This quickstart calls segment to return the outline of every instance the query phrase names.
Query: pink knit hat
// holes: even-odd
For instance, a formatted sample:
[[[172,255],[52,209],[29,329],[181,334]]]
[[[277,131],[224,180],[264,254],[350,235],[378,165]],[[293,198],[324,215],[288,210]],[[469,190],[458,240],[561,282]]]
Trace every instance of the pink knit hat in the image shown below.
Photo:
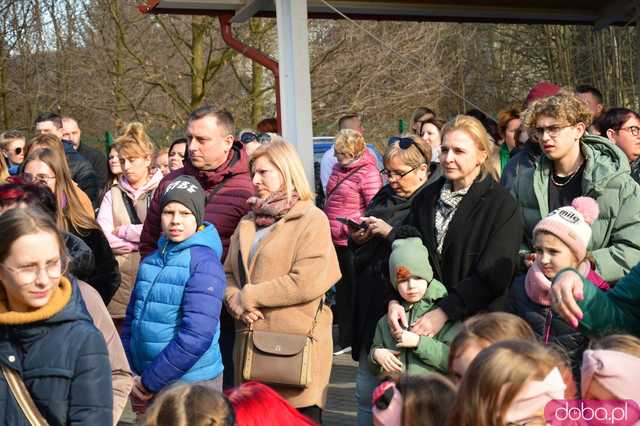
[[[585,259],[588,245],[592,235],[591,225],[598,216],[599,212],[599,208],[597,203],[593,198],[587,197],[579,197],[573,200],[572,205],[559,208],[550,213],[536,225],[533,231],[533,238],[539,232],[544,231],[554,235],[566,244],[572,250],[579,262]]]

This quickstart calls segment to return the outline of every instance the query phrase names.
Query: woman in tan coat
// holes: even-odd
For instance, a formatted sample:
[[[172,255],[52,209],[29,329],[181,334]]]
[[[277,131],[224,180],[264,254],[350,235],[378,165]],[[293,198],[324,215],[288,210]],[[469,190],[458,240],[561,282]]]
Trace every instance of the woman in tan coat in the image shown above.
[[[321,411],[325,403],[332,362],[332,313],[323,302],[324,293],[341,277],[331,238],[328,219],[314,204],[313,197],[299,157],[292,146],[285,142],[274,141],[259,148],[252,155],[250,163],[252,177],[257,194],[248,200],[253,210],[241,220],[232,237],[225,265],[227,280],[225,302],[230,313],[237,319],[234,363],[237,371],[236,383],[243,381],[243,370],[248,329],[305,335],[312,331],[310,363],[311,381],[305,388],[271,385],[290,403],[315,421],[321,422]]]

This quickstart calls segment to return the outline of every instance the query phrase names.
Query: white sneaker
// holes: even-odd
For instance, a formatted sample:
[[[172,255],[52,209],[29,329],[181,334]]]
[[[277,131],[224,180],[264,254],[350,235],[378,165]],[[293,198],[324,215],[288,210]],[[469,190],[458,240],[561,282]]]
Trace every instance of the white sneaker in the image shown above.
[[[332,355],[336,356],[344,354],[349,353],[352,351],[352,347],[350,346],[348,346],[332,353],[334,354]]]

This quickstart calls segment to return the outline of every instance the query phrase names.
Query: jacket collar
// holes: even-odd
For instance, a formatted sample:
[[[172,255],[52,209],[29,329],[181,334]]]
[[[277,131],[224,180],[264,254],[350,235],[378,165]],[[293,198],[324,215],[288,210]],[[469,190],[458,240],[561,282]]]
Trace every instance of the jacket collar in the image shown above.
[[[226,179],[235,175],[242,174],[249,174],[249,169],[248,158],[245,150],[239,142],[234,142],[226,162],[214,170],[201,170],[196,168],[190,161],[185,161],[184,168],[172,173],[172,179],[180,175],[186,174],[196,177],[206,191],[217,185]]]
[[[26,312],[19,312],[9,311],[7,296],[3,289],[0,290],[0,325],[20,325],[29,324],[49,319],[63,310],[71,298],[73,288],[71,282],[66,277],[61,277],[58,287],[55,290],[48,304],[34,311]]]
[[[495,186],[493,179],[489,175],[484,178],[479,176],[470,187],[467,193],[460,202],[454,215],[449,225],[445,238],[441,257],[445,257],[445,254],[452,241],[456,241],[463,240],[467,231],[466,223],[474,216],[473,212],[477,208],[479,203],[489,190]],[[436,247],[435,226],[435,206],[440,194],[440,192],[447,179],[442,176],[439,180],[430,185],[426,193],[425,201],[430,209],[430,213],[422,220],[426,220],[426,226],[424,229],[428,230],[427,235],[423,235],[424,240],[430,253],[434,254],[437,253]]]
[[[242,265],[239,265],[240,268],[247,266],[247,277],[250,277],[250,273],[252,268],[248,261],[248,256],[255,237],[256,229],[254,218],[254,213],[250,212],[241,220],[238,226],[238,237],[242,259]],[[287,222],[296,220],[302,217],[315,206],[312,200],[298,201],[283,218],[273,224],[274,229],[261,241],[260,246],[264,245],[272,235],[276,233],[278,228],[282,227]],[[259,250],[253,258],[255,260]]]

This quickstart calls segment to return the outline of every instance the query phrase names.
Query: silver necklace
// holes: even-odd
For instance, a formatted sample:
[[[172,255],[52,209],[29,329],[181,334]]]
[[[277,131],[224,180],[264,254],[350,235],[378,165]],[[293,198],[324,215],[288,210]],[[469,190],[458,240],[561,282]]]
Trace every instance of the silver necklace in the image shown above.
[[[558,183],[554,178],[554,171],[552,171],[550,178],[553,184],[558,187],[563,187],[570,183],[577,174],[584,162],[584,160],[582,160],[574,171],[569,175],[567,180],[563,183]]]

